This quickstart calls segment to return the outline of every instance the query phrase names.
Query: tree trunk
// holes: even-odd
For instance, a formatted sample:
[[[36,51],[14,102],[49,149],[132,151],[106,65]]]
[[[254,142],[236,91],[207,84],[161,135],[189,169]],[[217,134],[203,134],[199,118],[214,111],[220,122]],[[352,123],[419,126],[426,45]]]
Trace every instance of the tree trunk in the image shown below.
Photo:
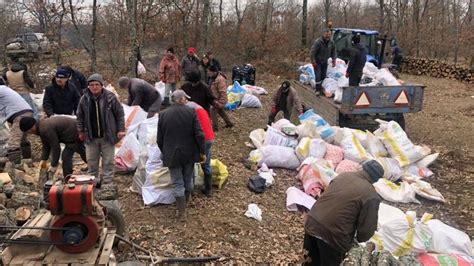
[[[96,73],[97,65],[96,46],[96,36],[98,19],[97,18],[97,0],[93,0],[92,20],[91,42],[91,51],[90,55],[91,59],[91,68],[90,68],[92,73]]]
[[[380,34],[384,35],[384,19],[385,21],[384,14],[384,0],[378,0],[379,8],[379,30]]]
[[[223,24],[223,0],[220,0],[219,5],[219,19],[220,25],[222,28]]]
[[[307,46],[307,8],[308,0],[303,0],[302,13],[302,32],[301,47],[304,48]]]
[[[58,30],[58,41],[55,53],[55,62],[57,66],[63,65],[62,64],[62,58],[61,54],[62,48],[62,31],[63,19],[66,12],[65,0],[61,0],[61,8],[62,8],[59,19]]]
[[[330,14],[331,0],[324,0],[324,7],[325,23],[325,27],[329,27],[330,18]]]
[[[130,76],[134,77],[138,77],[137,68],[140,51],[138,40],[137,27],[137,0],[126,0],[127,13],[129,18],[131,45],[131,53],[129,59],[129,70]]]
[[[202,41],[202,47],[203,49],[207,49],[208,48],[209,32],[209,22],[210,4],[210,0],[204,0],[203,8],[202,25],[201,24],[202,31],[201,35]]]

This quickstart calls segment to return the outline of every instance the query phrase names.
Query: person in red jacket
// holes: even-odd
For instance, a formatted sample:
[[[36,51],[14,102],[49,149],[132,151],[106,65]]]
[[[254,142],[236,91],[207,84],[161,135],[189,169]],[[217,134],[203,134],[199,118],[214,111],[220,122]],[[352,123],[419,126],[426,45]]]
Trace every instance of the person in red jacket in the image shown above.
[[[211,121],[209,116],[206,110],[198,104],[194,102],[190,101],[186,105],[194,109],[195,109],[198,120],[204,133],[205,143],[205,154],[206,158],[205,162],[201,163],[201,166],[204,173],[204,188],[203,193],[208,197],[212,197],[212,171],[210,163],[211,157],[211,150],[215,137],[212,127]]]

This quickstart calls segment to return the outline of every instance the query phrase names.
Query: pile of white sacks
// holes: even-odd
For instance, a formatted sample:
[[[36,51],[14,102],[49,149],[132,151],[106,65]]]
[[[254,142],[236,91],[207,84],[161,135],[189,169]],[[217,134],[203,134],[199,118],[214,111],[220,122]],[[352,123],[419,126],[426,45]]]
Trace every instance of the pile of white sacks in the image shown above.
[[[373,132],[331,126],[311,109],[299,116],[300,125],[296,126],[286,119],[281,119],[264,129],[256,129],[250,133],[250,138],[256,149],[250,152],[249,159],[259,165],[265,164],[269,167],[293,169],[298,171],[296,178],[302,182],[303,191],[295,187],[287,188],[287,210],[297,211],[299,205],[309,209],[337,174],[348,171],[359,170],[362,162],[369,159],[376,159],[384,168],[384,177],[373,185],[383,199],[393,202],[406,203],[420,203],[416,196],[445,203],[444,197],[425,180],[434,174],[428,167],[437,159],[439,153],[432,153],[428,147],[416,145],[409,139],[401,127],[394,121],[389,122],[378,120],[380,127]],[[382,203],[379,211],[378,230],[370,242],[374,244],[377,250],[387,250],[398,257],[411,253],[419,254],[418,261],[424,262],[444,256],[448,260],[472,261],[472,246],[468,235],[437,220],[432,219],[432,215],[426,213],[422,219],[417,219],[413,212],[404,213],[399,209]]]
[[[342,98],[343,87],[349,86],[349,79],[345,76],[347,68],[347,64],[341,59],[337,58],[335,67],[332,67],[332,62],[330,58],[328,61],[328,66],[326,78],[323,80],[322,85],[326,97],[334,97],[334,101],[340,103]],[[378,69],[373,63],[367,62],[364,67],[360,86],[398,86],[403,84],[403,81],[396,79],[387,68]],[[315,88],[316,83],[315,80],[315,73],[312,64],[305,64],[299,68],[300,76],[299,81],[304,84],[308,84]]]
[[[394,121],[389,122],[378,120],[381,126],[374,132],[331,126],[311,109],[298,117],[301,123],[298,127],[284,118],[272,124],[266,131],[258,129],[251,132],[250,137],[256,149],[251,152],[249,159],[259,165],[264,163],[269,167],[285,168],[298,170],[297,178],[302,182],[306,194],[317,198],[335,176],[339,173],[360,169],[360,165],[364,160],[375,159],[384,167],[385,172],[384,177],[374,184],[378,193],[387,201],[406,203],[412,202],[419,203],[416,195],[432,200],[444,202],[444,197],[425,180],[434,173],[427,167],[437,159],[438,153],[431,154],[431,150],[427,147],[413,144],[401,127]]]

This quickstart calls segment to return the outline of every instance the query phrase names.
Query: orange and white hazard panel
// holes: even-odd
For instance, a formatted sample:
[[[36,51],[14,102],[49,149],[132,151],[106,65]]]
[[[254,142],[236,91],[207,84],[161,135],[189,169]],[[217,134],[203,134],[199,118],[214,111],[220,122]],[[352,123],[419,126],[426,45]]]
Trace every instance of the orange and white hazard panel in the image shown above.
[[[404,90],[402,90],[397,96],[395,99],[394,104],[397,105],[408,105],[409,103],[409,98],[407,92]]]
[[[355,108],[362,108],[369,107],[371,103],[370,99],[366,93],[364,92],[362,92],[359,96],[355,102]]]

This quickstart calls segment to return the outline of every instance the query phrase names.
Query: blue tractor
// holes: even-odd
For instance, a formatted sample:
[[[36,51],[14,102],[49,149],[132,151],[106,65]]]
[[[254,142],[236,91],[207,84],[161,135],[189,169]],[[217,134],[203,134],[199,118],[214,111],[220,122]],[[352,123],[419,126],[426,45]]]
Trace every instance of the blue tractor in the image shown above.
[[[379,32],[372,30],[357,29],[339,28],[331,28],[332,33],[332,37],[336,47],[336,56],[346,61],[347,62],[350,57],[350,50],[352,46],[351,41],[353,36],[357,34],[361,35],[361,43],[365,45],[367,49],[367,61],[372,63],[380,68],[383,61],[384,49],[387,38],[385,36],[382,38],[379,37]]]

